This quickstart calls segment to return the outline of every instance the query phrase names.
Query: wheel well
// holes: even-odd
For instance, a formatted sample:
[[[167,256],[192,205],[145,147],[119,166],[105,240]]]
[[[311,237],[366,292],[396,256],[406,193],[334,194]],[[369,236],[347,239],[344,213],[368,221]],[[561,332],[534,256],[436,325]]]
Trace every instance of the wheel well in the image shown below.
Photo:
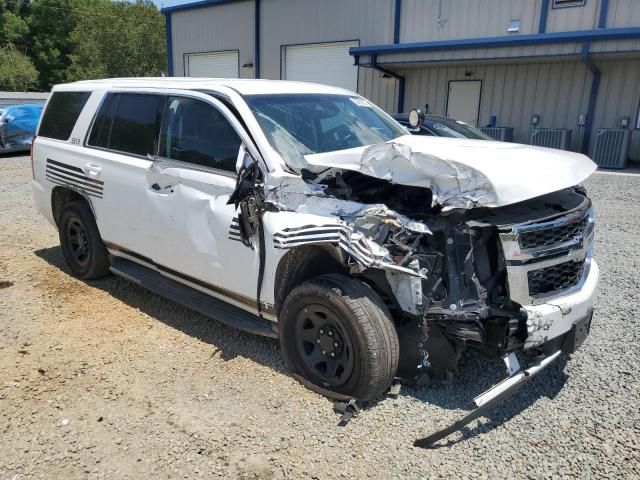
[[[88,203],[85,197],[79,193],[71,189],[64,187],[57,187],[53,189],[51,199],[53,217],[57,226],[59,226],[59,222],[62,211],[65,205],[70,202],[78,200],[84,201]]]
[[[322,245],[306,245],[290,249],[280,261],[276,270],[274,293],[276,315],[280,310],[281,306],[288,293],[294,288],[307,280],[324,274],[335,273],[347,274],[348,270],[341,260],[338,252],[331,247]]]

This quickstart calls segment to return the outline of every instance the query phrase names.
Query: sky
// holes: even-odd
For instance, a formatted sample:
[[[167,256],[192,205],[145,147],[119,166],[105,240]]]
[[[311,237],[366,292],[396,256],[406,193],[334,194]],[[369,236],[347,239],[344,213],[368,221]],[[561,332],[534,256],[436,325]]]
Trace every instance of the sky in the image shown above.
[[[195,1],[199,1],[197,0],[153,0],[153,1],[158,7],[159,8],[166,7],[183,4],[189,3],[193,3]]]

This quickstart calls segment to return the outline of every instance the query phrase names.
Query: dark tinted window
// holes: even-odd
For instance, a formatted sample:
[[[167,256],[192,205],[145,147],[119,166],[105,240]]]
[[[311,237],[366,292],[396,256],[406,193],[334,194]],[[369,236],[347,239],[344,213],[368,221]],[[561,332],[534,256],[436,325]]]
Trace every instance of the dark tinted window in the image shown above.
[[[170,97],[167,103],[162,129],[159,155],[163,157],[234,172],[237,157],[241,143],[241,139],[223,114],[213,107],[201,101],[188,98]]]
[[[90,95],[90,92],[54,92],[49,101],[41,123],[38,135],[45,137],[63,140],[68,140],[75,124],[80,114]]]
[[[92,146],[107,148],[109,144],[109,141],[114,112],[118,102],[119,94],[108,94],[101,106],[95,120],[87,143]]]
[[[162,107],[165,97],[151,94],[128,94],[120,93],[118,97],[112,124],[109,145],[109,149],[140,155],[155,154],[155,140],[156,142],[161,117]]]

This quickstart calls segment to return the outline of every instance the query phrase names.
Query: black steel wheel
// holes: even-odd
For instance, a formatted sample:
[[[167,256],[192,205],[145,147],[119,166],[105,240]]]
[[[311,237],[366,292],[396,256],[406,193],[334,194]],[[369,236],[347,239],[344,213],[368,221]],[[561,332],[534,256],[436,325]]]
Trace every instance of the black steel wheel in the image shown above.
[[[344,275],[330,274],[312,279],[295,288],[284,301],[278,319],[282,354],[291,371],[311,388],[332,398],[348,397],[366,400],[376,397],[388,389],[398,366],[399,348],[397,334],[388,310],[378,295],[364,282]]]
[[[71,202],[64,206],[60,216],[59,226],[59,234],[63,255],[74,276],[84,279],[93,279],[108,275],[110,262],[107,250],[101,238],[93,215],[87,203],[79,200]]]
[[[315,377],[323,386],[336,387],[345,383],[353,373],[355,360],[355,351],[347,329],[337,314],[325,305],[318,303],[312,303],[300,310],[296,318],[296,328],[295,335],[298,342],[302,360],[308,375]]]
[[[67,224],[66,230],[67,230],[66,234],[69,241],[69,248],[74,260],[79,266],[84,267],[88,264],[90,257],[90,248],[85,228],[81,221],[78,217],[73,217]]]

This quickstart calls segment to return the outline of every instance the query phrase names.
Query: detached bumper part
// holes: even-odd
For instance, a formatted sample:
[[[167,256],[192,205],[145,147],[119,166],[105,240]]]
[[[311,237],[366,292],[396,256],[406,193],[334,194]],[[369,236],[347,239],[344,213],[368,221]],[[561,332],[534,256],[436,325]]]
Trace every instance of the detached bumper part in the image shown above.
[[[504,358],[508,373],[517,369],[517,372],[513,374],[508,378],[494,386],[477,397],[473,401],[470,405],[475,405],[474,409],[462,418],[451,425],[422,439],[416,440],[413,446],[421,448],[432,448],[436,442],[443,439],[461,428],[491,409],[500,402],[508,398],[514,394],[535,375],[549,365],[561,355],[560,349],[543,359],[538,363],[525,370],[520,370],[515,354],[512,353]]]

